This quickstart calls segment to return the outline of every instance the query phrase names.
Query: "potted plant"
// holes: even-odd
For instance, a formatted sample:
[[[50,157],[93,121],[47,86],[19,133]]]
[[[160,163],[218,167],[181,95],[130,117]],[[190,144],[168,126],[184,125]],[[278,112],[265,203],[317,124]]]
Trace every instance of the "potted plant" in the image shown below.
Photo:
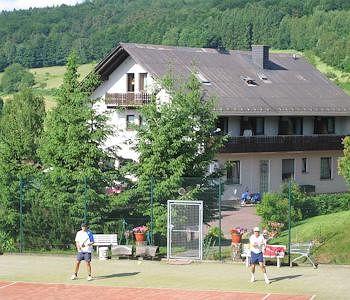
[[[241,243],[242,236],[245,231],[245,229],[241,227],[236,227],[234,228],[230,231],[231,235],[232,244],[233,243]]]
[[[144,241],[145,241],[146,238],[145,235],[148,230],[149,229],[145,226],[138,226],[133,229],[134,237],[135,235],[135,240],[139,242]]]

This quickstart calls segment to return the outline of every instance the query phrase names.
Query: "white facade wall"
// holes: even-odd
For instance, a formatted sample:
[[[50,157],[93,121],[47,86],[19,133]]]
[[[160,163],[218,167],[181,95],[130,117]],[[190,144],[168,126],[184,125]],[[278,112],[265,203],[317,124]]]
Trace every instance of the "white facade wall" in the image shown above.
[[[252,153],[230,154],[218,154],[217,157],[220,166],[224,166],[226,161],[236,160],[240,160],[240,183],[243,188],[247,188],[252,192],[259,192],[260,174],[260,160],[269,160],[269,191],[271,192],[278,191],[282,184],[282,159],[294,159],[294,168],[295,180],[298,184],[305,185],[315,185],[316,189],[316,193],[322,193],[341,192],[348,191],[349,189],[342,176],[338,175],[338,158],[343,155],[341,151],[311,151],[307,152]],[[328,180],[320,180],[320,173],[321,157],[332,157],[332,179]],[[303,174],[302,171],[302,158],[308,158],[308,172]]]
[[[116,147],[118,155],[126,159],[138,160],[138,155],[135,151],[131,149],[137,141],[136,132],[133,130],[127,130],[126,115],[135,115],[135,124],[139,125],[139,118],[140,114],[135,109],[123,108],[112,108],[108,109],[103,100],[106,93],[127,93],[127,73],[135,73],[135,93],[139,92],[139,73],[148,73],[141,65],[137,64],[132,58],[128,57],[114,72],[110,74],[109,79],[103,82],[95,91],[92,96],[93,99],[101,98],[100,102],[96,103],[95,108],[97,111],[107,113],[109,117],[109,121],[108,124],[112,126],[113,135],[109,137],[104,146],[105,148]],[[148,74],[145,84],[145,87],[148,92],[153,92],[157,85],[153,78]],[[165,94],[161,94],[162,99],[167,99]]]

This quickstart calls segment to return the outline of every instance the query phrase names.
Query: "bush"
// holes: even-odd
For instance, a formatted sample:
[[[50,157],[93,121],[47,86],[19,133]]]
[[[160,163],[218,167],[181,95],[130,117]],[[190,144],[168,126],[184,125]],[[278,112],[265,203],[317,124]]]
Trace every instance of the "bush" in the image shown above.
[[[29,71],[19,64],[13,64],[5,69],[1,80],[0,87],[1,90],[6,93],[10,93],[17,92],[22,89],[32,87],[35,83],[34,75],[31,73]]]
[[[313,211],[308,213],[307,217],[311,217],[319,215],[323,215],[343,211],[350,210],[350,193],[344,193],[340,194],[322,194],[311,196],[306,198],[306,202],[307,202],[314,206]]]
[[[291,183],[291,204],[292,202],[291,218],[292,224],[308,218],[320,215],[328,214],[346,210],[350,210],[350,193],[336,194],[322,194],[310,196],[302,192],[296,183]],[[268,193],[264,195],[261,203],[257,205],[256,209],[258,215],[262,217],[262,226],[269,228],[269,222],[273,222],[284,223],[284,230],[288,224],[288,195],[289,197],[288,185],[283,185],[280,193]]]
[[[210,227],[207,234],[206,235],[204,239],[205,242],[213,243],[215,240],[215,243],[217,243],[220,236],[221,240],[224,240],[224,236],[222,231],[219,227],[213,226],[214,227]]]
[[[13,238],[12,238],[6,233],[2,231],[0,231],[0,254],[2,254],[5,252],[12,252],[16,250],[15,242],[14,242]]]

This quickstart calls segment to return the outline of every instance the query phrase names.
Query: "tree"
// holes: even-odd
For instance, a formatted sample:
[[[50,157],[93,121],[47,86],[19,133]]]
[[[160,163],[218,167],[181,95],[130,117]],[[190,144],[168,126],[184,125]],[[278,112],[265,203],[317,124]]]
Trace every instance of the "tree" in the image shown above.
[[[169,77],[165,78],[161,84],[170,95],[171,103],[159,105],[155,99],[142,109],[142,114],[146,121],[144,125],[138,128],[138,143],[136,148],[139,154],[139,161],[129,166],[129,170],[137,179],[136,187],[121,195],[128,198],[135,212],[141,215],[150,215],[149,195],[151,179],[153,179],[154,203],[156,232],[164,234],[166,227],[166,200],[178,198],[178,188],[184,185],[192,190],[193,197],[208,187],[196,188],[199,180],[202,184],[209,166],[222,143],[222,138],[214,134],[216,115],[214,111],[214,99],[206,98],[195,75],[191,75],[188,82],[182,84]],[[184,178],[193,178],[191,182]],[[194,190],[188,186],[195,187]]]
[[[4,102],[2,98],[0,96],[0,116],[1,116],[4,104]]]
[[[64,81],[58,92],[57,105],[48,115],[45,124],[45,129],[39,150],[39,154],[47,171],[45,182],[44,195],[45,201],[61,208],[58,215],[64,218],[67,225],[63,230],[68,231],[66,238],[62,243],[69,242],[71,232],[68,230],[74,230],[84,218],[85,207],[87,207],[87,217],[94,230],[103,230],[103,217],[107,217],[109,206],[105,190],[109,185],[109,175],[114,171],[105,166],[110,157],[108,153],[101,148],[109,132],[105,116],[97,114],[93,108],[94,101],[90,99],[91,90],[99,81],[95,75],[91,75],[82,83],[78,82],[77,63],[77,56],[73,54],[68,57],[67,70],[64,76]],[[57,220],[57,226],[63,226],[62,220]]]
[[[1,80],[0,88],[3,92],[8,93],[18,92],[20,89],[32,87],[35,84],[34,75],[27,70],[19,64],[13,64],[5,69],[3,76]]]
[[[339,172],[345,179],[347,183],[350,183],[350,137],[348,136],[344,138],[343,143],[344,146],[343,155],[344,156],[339,159]]]
[[[37,155],[37,151],[42,131],[45,114],[44,101],[42,97],[36,96],[31,89],[25,89],[14,96],[13,100],[9,100],[5,103],[4,108],[0,117],[0,216],[0,231],[8,234],[14,239],[17,237],[19,229],[19,183],[21,179],[35,175],[38,171],[39,160]]]

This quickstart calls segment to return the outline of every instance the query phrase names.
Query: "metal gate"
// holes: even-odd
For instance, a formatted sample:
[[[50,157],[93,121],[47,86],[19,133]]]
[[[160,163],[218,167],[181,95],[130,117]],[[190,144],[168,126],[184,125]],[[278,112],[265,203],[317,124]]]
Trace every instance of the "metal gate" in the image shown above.
[[[170,259],[177,258],[202,260],[202,244],[203,240],[202,235],[203,213],[203,201],[184,201],[168,200],[167,204],[168,212],[167,239],[167,258]]]

